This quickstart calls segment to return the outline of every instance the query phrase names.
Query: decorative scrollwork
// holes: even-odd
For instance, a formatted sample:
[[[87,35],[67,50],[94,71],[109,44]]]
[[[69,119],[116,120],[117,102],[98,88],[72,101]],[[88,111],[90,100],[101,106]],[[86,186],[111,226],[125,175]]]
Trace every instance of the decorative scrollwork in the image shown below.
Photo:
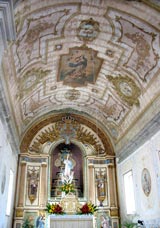
[[[45,129],[46,130],[42,131],[40,135],[38,135],[38,136],[31,147],[29,149],[30,151],[39,152],[40,150],[40,146],[44,144],[46,142],[53,142],[60,138],[60,134],[59,130],[56,125],[54,126],[49,127],[51,128]]]
[[[101,145],[98,141],[98,140],[91,132],[87,132],[87,130],[82,126],[81,125],[77,131],[77,135],[76,139],[80,141],[84,144],[88,144],[92,145],[95,149],[96,152],[100,154],[103,154],[104,152],[104,150]]]
[[[97,37],[100,31],[99,28],[99,22],[95,21],[91,18],[87,20],[82,20],[78,29],[77,34],[79,39],[85,42],[92,41]]]
[[[138,97],[140,96],[141,92],[140,88],[139,88],[133,80],[127,76],[123,76],[119,75],[118,77],[108,76],[107,79],[112,82],[115,87],[115,89],[116,91],[123,101],[125,101],[129,106],[133,106],[135,103],[135,105],[139,105],[139,102]]]
[[[105,152],[104,151],[102,144],[98,138],[98,137],[94,135],[91,131],[89,131],[84,127],[77,122],[74,118],[70,116],[62,117],[62,121],[59,121],[55,123],[56,124],[51,126],[47,128],[46,128],[37,136],[32,144],[29,148],[30,151],[36,152],[40,152],[40,149],[43,144],[47,142],[53,142],[63,138],[64,139],[66,144],[70,144],[71,140],[75,139],[79,141],[84,144],[92,145],[94,148],[96,153],[101,155]]]
[[[32,90],[39,82],[51,72],[50,70],[43,70],[42,68],[36,69],[34,68],[28,71],[24,74],[23,78],[20,78],[19,81],[19,95],[21,99],[25,94],[26,94]]]

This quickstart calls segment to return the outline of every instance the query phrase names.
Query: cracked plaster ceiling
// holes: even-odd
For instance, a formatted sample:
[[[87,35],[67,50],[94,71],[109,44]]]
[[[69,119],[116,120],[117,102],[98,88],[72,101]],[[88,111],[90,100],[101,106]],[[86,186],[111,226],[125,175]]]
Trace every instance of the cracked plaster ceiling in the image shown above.
[[[122,148],[122,142],[125,137],[127,143],[127,134],[133,129],[130,139],[136,134],[159,112],[157,104],[159,98],[160,72],[159,49],[160,39],[159,35],[160,29],[160,15],[159,11],[160,5],[158,1],[82,0],[63,1],[47,0],[27,0],[23,1],[15,1],[14,12],[16,34],[16,38],[15,42],[10,43],[8,49],[5,53],[3,60],[3,65],[9,101],[20,140],[35,122],[47,118],[48,114],[57,113],[72,113],[80,115],[89,119],[96,124],[101,127],[108,136],[114,147],[118,146]],[[145,116],[146,110],[150,113]],[[135,128],[136,123],[139,125]]]

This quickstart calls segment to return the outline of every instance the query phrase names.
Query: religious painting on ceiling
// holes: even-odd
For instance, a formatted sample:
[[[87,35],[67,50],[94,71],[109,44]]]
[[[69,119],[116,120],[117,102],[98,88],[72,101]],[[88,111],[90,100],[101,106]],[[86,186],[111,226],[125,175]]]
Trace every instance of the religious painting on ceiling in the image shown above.
[[[70,50],[69,54],[63,55],[61,56],[60,60],[60,64],[58,76],[58,81],[63,81],[64,84],[67,85],[74,87],[86,86],[88,82],[93,84],[95,83],[102,64],[102,59],[98,58],[97,56],[97,52],[85,46],[82,47],[79,47],[71,49]]]

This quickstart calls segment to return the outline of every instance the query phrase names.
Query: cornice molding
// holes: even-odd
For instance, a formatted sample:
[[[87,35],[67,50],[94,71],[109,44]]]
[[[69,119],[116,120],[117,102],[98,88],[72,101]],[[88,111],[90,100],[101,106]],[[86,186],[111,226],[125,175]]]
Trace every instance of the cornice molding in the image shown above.
[[[119,150],[116,151],[116,156],[118,159],[118,163],[122,162],[124,160],[133,153],[148,140],[152,137],[159,131],[160,127],[160,112],[158,112],[157,115],[155,115],[151,121],[146,124],[144,128],[139,131],[137,135],[136,135],[128,141],[128,143]]]
[[[14,22],[13,9],[13,4],[11,0],[0,0],[0,29],[2,36],[3,43],[5,48],[6,48],[7,44],[8,41],[12,41],[15,40],[16,35],[15,30]]]
[[[3,51],[7,48],[7,44],[15,39],[15,32],[13,14],[13,5],[12,0],[0,0],[0,38],[1,36],[0,43],[0,64],[3,53]],[[10,111],[7,102],[7,98],[5,92],[5,85],[3,82],[5,81],[3,77],[3,72],[1,66],[0,67],[0,114],[0,118],[6,130],[6,132],[8,139],[13,151],[14,151],[16,155],[19,153],[18,139],[15,131],[15,127],[11,117]]]
[[[17,157],[17,154],[19,154],[19,140],[16,132],[15,131],[15,127],[12,119],[10,113],[7,103],[6,98],[4,94],[4,92],[1,82],[0,84],[0,118],[3,124],[5,129],[6,129],[7,137],[13,151],[14,151]]]

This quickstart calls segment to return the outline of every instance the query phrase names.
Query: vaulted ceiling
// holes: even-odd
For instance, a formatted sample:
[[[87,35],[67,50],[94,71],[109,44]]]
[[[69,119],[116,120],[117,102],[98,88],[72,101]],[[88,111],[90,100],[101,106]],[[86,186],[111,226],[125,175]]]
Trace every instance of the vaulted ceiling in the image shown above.
[[[24,144],[27,139],[43,123],[50,124],[49,120],[54,123],[54,115],[59,120],[65,115],[73,115],[75,119],[81,123],[85,120],[93,130],[97,127],[100,131],[107,135],[109,141],[118,155],[121,152],[138,138],[143,142],[144,131],[147,136],[146,126],[153,126],[159,118],[160,89],[160,46],[160,5],[159,1],[144,0],[140,1],[114,0],[39,0],[14,1],[14,13],[16,36],[16,40],[8,44],[8,48],[3,57],[4,78],[6,85],[9,105],[20,141]]]

